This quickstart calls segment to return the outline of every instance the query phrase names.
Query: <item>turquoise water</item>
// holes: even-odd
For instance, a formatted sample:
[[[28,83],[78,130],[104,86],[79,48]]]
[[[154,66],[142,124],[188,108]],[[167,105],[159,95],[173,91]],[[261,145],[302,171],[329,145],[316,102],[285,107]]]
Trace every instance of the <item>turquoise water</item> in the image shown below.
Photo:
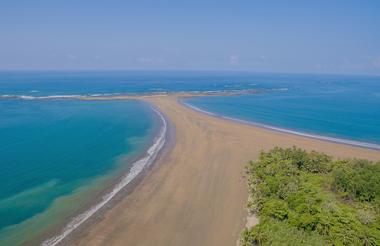
[[[271,126],[320,135],[380,144],[380,77],[332,75],[256,74],[232,72],[0,72],[0,188],[0,245],[15,245],[78,214],[78,207],[88,208],[96,195],[101,194],[105,187],[132,163],[125,158],[136,156],[150,145],[153,137],[157,132],[157,117],[148,105],[137,101],[92,101],[60,100],[32,100],[10,99],[9,95],[34,97],[60,95],[123,94],[160,92],[238,90],[245,89],[261,89],[259,94],[225,97],[202,97],[186,99],[186,102],[201,109],[225,116],[251,121]]]
[[[131,101],[85,102],[72,100],[62,101],[52,101],[0,100],[0,225],[0,245],[2,237],[1,231],[25,221],[29,220],[49,209],[57,198],[69,195],[99,177],[105,175],[120,165],[118,160],[123,156],[134,153],[148,146],[152,137],[154,126],[154,116],[149,106],[141,102]]]

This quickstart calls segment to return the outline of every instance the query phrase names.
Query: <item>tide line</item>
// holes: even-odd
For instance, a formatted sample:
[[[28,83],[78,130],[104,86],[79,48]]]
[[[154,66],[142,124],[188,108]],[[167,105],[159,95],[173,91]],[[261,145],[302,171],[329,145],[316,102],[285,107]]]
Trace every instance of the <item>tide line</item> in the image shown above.
[[[218,114],[207,111],[194,106],[187,103],[182,100],[178,100],[181,104],[194,110],[202,113],[216,117],[233,121],[258,127],[271,130],[300,136],[315,139],[326,141],[358,147],[372,149],[376,150],[380,150],[380,145],[378,144],[371,143],[352,140],[332,137],[314,134],[301,132],[293,130],[282,128],[272,126],[255,122],[239,119]]]
[[[156,109],[152,107],[153,111],[159,116],[162,122],[162,126],[158,136],[151,147],[147,151],[145,156],[141,159],[133,163],[132,167],[126,175],[121,178],[120,182],[116,184],[110,192],[103,196],[101,201],[91,207],[91,208],[75,217],[65,226],[60,234],[46,240],[41,244],[44,246],[54,246],[58,244],[83,223],[93,215],[100,209],[105,205],[128,184],[146,167],[152,164],[156,158],[158,154],[163,147],[165,143],[167,128],[167,123],[164,116]]]

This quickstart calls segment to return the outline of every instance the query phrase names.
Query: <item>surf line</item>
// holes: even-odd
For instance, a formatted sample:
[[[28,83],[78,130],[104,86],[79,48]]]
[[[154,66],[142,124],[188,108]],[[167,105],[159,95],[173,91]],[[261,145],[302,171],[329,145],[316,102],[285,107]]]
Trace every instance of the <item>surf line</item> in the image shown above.
[[[326,136],[314,134],[301,132],[293,130],[276,127],[260,123],[235,118],[226,116],[219,114],[213,113],[199,108],[181,100],[178,100],[179,103],[198,112],[209,115],[215,117],[232,121],[248,125],[250,125],[279,132],[291,134],[309,138],[314,139],[326,141],[334,143],[342,144],[357,147],[376,150],[380,150],[380,145],[378,144],[358,141],[340,138]]]
[[[91,207],[86,211],[76,216],[65,226],[60,234],[46,240],[42,244],[42,246],[55,246],[68,236],[72,232],[93,215],[106,204],[128,184],[146,167],[152,164],[155,160],[158,154],[163,147],[165,143],[167,130],[167,123],[165,118],[162,113],[152,106],[152,110],[158,115],[162,123],[162,126],[159,133],[154,142],[146,152],[146,155],[142,158],[135,162],[133,164],[129,172],[124,175],[119,182],[115,185],[111,191],[102,197],[101,201]]]

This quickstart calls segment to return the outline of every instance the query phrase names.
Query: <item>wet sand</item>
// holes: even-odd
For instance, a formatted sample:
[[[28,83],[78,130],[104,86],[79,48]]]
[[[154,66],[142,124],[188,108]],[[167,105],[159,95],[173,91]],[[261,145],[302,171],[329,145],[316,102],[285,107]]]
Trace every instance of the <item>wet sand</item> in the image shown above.
[[[309,150],[321,151],[339,158],[364,158],[372,160],[380,160],[380,151],[366,149],[308,138],[279,132],[218,118],[198,112],[179,103],[174,95],[142,98],[155,105],[170,121],[175,131],[175,143],[172,149],[161,156],[152,168],[130,194],[124,198],[103,214],[102,218],[74,233],[70,241],[70,245],[179,245],[236,245],[240,233],[246,223],[247,214],[245,207],[248,196],[246,184],[244,177],[244,166],[250,160],[255,160],[261,150],[269,150],[275,146],[290,147],[294,145]]]

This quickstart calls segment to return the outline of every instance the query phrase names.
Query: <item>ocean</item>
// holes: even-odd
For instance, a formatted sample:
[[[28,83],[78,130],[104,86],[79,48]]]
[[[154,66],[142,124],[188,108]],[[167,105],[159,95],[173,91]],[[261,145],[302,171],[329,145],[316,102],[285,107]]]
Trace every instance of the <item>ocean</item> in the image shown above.
[[[89,206],[90,202],[103,191],[105,187],[110,187],[111,181],[127,171],[132,159],[149,146],[155,132],[157,118],[148,104],[136,101],[113,101],[101,102],[97,101],[85,102],[74,100],[27,101],[23,100],[0,100],[0,241],[0,245],[16,245],[44,231],[45,228],[56,226],[66,219],[68,214],[74,214],[84,207]]]
[[[270,89],[262,93],[229,97],[196,97],[184,101],[199,109],[227,117],[256,123],[260,125],[302,135],[321,136],[325,139],[338,140],[342,142],[379,148],[380,140],[380,77],[317,75],[268,75],[255,80],[257,85]]]
[[[192,91],[220,91],[257,89],[258,93],[249,95],[196,97],[183,100],[189,105],[223,116],[296,132],[379,145],[380,141],[380,77],[338,75],[260,74],[237,72],[93,72],[0,72],[0,187],[0,245],[16,245],[44,234],[52,228],[60,227],[69,220],[72,227],[85,219],[102,204],[108,201],[121,186],[129,182],[154,156],[143,157],[149,147],[154,154],[162,146],[163,122],[159,113],[145,103],[138,101],[81,101],[68,98],[64,100],[32,100],[41,97],[80,95],[108,95]]]

